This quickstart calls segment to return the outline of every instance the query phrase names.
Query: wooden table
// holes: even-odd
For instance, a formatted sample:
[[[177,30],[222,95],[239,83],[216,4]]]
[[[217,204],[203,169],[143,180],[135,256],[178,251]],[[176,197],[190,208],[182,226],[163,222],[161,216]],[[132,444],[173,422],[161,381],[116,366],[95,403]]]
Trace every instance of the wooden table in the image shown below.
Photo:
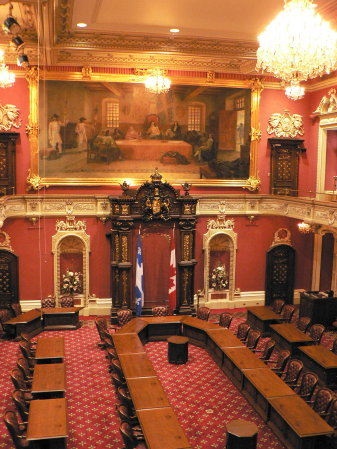
[[[35,357],[37,363],[58,363],[63,362],[64,356],[64,337],[52,337],[50,338],[38,338],[37,343]]]
[[[141,341],[145,343],[147,342],[147,323],[145,319],[139,318],[134,318],[119,329],[116,331],[116,335],[118,335],[128,333],[137,333]]]
[[[223,348],[233,347],[238,348],[245,348],[245,346],[229,329],[219,328],[217,329],[212,329],[207,331],[208,338],[207,341],[207,350],[219,367],[222,368],[224,360]]]
[[[298,346],[304,346],[311,345],[315,344],[314,340],[308,335],[301,331],[294,325],[290,323],[285,323],[283,324],[278,324],[270,325],[270,334],[271,338],[275,341],[277,346],[282,349],[286,349],[290,351],[292,357],[298,357]]]
[[[316,442],[319,436],[330,434],[333,432],[333,428],[315,412],[298,395],[284,397],[277,397],[268,399],[270,406],[270,411],[268,424],[273,431],[288,449],[312,449],[317,447]]]
[[[52,364],[37,364],[34,369],[32,385],[31,391],[35,399],[62,397],[64,396],[66,386],[65,371],[65,367],[64,363],[54,363]]]
[[[20,339],[21,332],[27,334],[29,338],[34,336],[43,331],[42,324],[41,316],[41,312],[38,308],[24,313],[5,322],[3,325],[5,332],[11,335],[17,339]]]
[[[163,407],[170,407],[170,404],[166,394],[162,387],[158,377],[143,377],[139,378],[128,378],[127,381],[128,388],[130,392],[134,406],[136,410],[156,408]]]
[[[123,373],[126,379],[136,377],[156,377],[156,373],[146,353],[135,353],[133,354],[123,354],[119,356],[119,360],[123,371]]]
[[[263,368],[259,369],[246,369],[242,370],[243,376],[243,385],[242,392],[248,401],[266,422],[268,420],[270,407],[267,399],[280,396],[294,396],[295,392],[281,379],[272,371],[268,368]]]
[[[142,410],[137,410],[137,415],[143,431],[148,449],[191,449],[190,443],[187,439],[181,426],[177,419],[173,410],[170,406],[163,408],[158,408]]]
[[[219,325],[214,323],[207,322],[194,317],[186,317],[183,322],[183,335],[188,337],[191,343],[195,344],[197,346],[204,348],[206,347],[208,338],[207,331],[213,329],[220,330]]]
[[[66,448],[66,439],[68,435],[67,414],[66,398],[59,398],[55,399],[33,400],[30,403],[27,433],[27,441],[48,440],[48,448],[52,448],[59,449]]]
[[[243,370],[252,369],[269,369],[251,350],[246,347],[238,348],[229,348],[223,348],[224,359],[222,368],[225,373],[239,390],[242,390],[243,384]]]
[[[281,317],[281,316],[272,311],[269,307],[263,306],[255,306],[251,307],[247,307],[247,320],[251,327],[260,331],[262,337],[269,336],[270,332],[269,325],[272,324],[276,324]]]
[[[130,333],[128,334],[112,334],[112,338],[115,346],[116,351],[118,355],[124,354],[139,353],[144,353],[145,351],[144,347],[141,341],[136,333]]]
[[[146,317],[146,322],[148,323],[147,330],[147,341],[153,341],[166,340],[168,337],[182,334],[182,323],[185,317],[181,316],[175,316],[171,316],[151,317]]]
[[[79,319],[79,312],[83,307],[57,307],[53,308],[44,308],[40,310],[42,310],[43,318],[44,330],[71,330],[79,328],[81,325]]]
[[[319,382],[321,386],[328,386],[329,388],[336,389],[337,387],[337,355],[330,351],[329,349],[322,345],[317,345],[313,346],[308,346],[298,347],[298,355],[299,359],[303,362],[305,371],[312,371],[316,373],[319,378]]]

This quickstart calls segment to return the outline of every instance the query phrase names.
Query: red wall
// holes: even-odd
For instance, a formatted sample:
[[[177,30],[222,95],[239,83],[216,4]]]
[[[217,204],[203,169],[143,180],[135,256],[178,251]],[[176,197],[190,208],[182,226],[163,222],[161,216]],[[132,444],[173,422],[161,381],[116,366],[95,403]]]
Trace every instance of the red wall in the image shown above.
[[[236,275],[236,287],[244,291],[264,290],[266,252],[272,243],[275,231],[283,226],[292,231],[292,239],[296,252],[296,266],[295,287],[309,289],[311,281],[311,264],[313,249],[313,235],[300,235],[296,228],[297,221],[284,217],[266,217],[257,217],[252,226],[246,217],[235,217],[235,230],[238,234],[237,268]],[[261,94],[260,113],[260,127],[263,135],[258,147],[258,173],[262,182],[260,193],[269,193],[270,185],[270,150],[267,143],[269,137],[275,137],[267,134],[268,119],[272,113],[287,110],[292,114],[297,113],[303,116],[305,133],[303,137],[307,151],[300,155],[299,174],[299,188],[301,196],[313,196],[316,184],[316,176],[318,123],[311,114],[316,109],[322,97],[329,89],[306,94],[303,100],[295,102],[286,98],[283,90],[264,89]],[[55,233],[55,219],[43,219],[35,225],[23,219],[5,221],[4,229],[12,239],[12,246],[20,261],[20,299],[38,299],[53,292],[53,256],[51,252],[51,238]],[[94,218],[86,218],[87,232],[91,238],[90,271],[90,292],[102,298],[110,297],[110,278],[109,243],[105,235],[109,228],[109,224],[104,225]],[[23,125],[19,130],[20,138],[17,148],[17,193],[22,194],[26,193],[26,179],[30,163],[29,146],[25,130],[28,119],[29,106],[28,83],[23,79],[17,79],[15,87],[1,90],[0,104],[15,104],[20,110]],[[39,192],[47,195],[53,193],[100,194],[121,194],[119,186],[83,187],[51,187]],[[195,273],[195,288],[203,288],[203,262],[202,237],[206,230],[207,217],[201,217],[198,221],[196,233],[196,258],[198,262]],[[225,187],[192,187],[191,194],[212,193],[250,194],[247,190]]]

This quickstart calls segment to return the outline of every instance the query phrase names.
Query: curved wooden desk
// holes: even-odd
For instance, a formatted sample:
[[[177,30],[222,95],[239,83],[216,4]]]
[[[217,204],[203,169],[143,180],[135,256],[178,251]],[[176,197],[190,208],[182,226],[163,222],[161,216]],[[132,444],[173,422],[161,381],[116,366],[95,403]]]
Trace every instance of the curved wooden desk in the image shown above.
[[[113,337],[116,342],[116,350],[133,400],[137,402],[136,412],[144,433],[148,449],[192,449],[171,407],[165,393],[160,386],[160,382],[145,351],[141,353],[141,343],[153,340],[166,340],[168,335],[183,335],[189,338],[190,342],[206,349],[221,369],[229,376],[255,409],[273,429],[282,423],[287,423],[287,434],[283,436],[276,432],[288,449],[313,449],[319,437],[333,432],[333,430],[319,415],[315,414],[315,426],[306,429],[306,417],[310,423],[315,412],[300,398],[277,376],[253,354],[244,345],[230,330],[222,328],[218,325],[187,316],[170,316],[172,317],[142,318],[135,318],[118,331]],[[289,398],[296,398],[300,401],[302,418],[300,424],[289,421],[293,406]],[[128,339],[131,343],[130,349],[125,346]],[[161,432],[159,439],[158,430],[165,428],[165,432]],[[278,399],[284,399],[280,408]],[[152,386],[155,399],[151,399],[152,393]]]

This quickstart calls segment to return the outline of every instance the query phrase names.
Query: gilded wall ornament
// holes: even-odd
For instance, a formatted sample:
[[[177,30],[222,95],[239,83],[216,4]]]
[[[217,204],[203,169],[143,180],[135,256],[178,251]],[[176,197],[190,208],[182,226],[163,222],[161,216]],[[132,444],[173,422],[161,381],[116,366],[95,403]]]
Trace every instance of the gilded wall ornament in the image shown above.
[[[11,240],[9,236],[6,232],[2,231],[0,231],[0,249],[4,249],[8,251],[13,252],[13,250],[11,246]]]
[[[283,138],[294,138],[298,135],[302,137],[304,133],[303,124],[303,117],[299,114],[290,114],[286,109],[283,114],[281,113],[275,113],[271,114],[268,122],[267,133],[272,134],[274,133],[276,137]]]
[[[26,180],[27,184],[27,191],[32,190],[38,191],[44,187],[48,187],[49,186],[42,185],[42,179],[40,176],[33,174],[31,174],[31,170],[29,168],[28,172],[28,175]]]
[[[257,129],[252,127],[251,130],[250,135],[252,143],[254,141],[260,141],[262,136],[262,133],[260,129]]]
[[[275,232],[274,237],[274,239],[272,243],[272,247],[277,245],[281,245],[282,244],[292,246],[291,239],[291,231],[286,228],[280,228]]]
[[[328,91],[328,92],[327,96],[323,96],[317,108],[314,112],[314,114],[322,114],[326,113],[335,112],[337,111],[337,101],[336,90],[337,89],[333,88]]]
[[[19,109],[14,105],[6,104],[8,105],[3,105],[5,106],[0,105],[0,131],[9,131],[12,127],[17,128],[18,128],[22,125],[22,121],[19,118]]]
[[[74,216],[67,216],[65,221],[63,220],[57,220],[56,223],[56,231],[85,231],[86,229],[86,222],[83,220],[78,220],[77,222]]]
[[[257,191],[260,189],[261,185],[261,181],[259,177],[256,178],[251,176],[247,179],[247,183],[246,184],[243,188],[248,190],[251,191]]]

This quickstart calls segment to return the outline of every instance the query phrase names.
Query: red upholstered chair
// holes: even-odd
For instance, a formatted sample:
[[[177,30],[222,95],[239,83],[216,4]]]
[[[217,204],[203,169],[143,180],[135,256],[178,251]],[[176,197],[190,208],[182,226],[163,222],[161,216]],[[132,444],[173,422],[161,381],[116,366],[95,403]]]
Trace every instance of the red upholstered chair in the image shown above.
[[[116,409],[120,419],[123,424],[124,422],[128,423],[131,428],[133,438],[138,442],[139,441],[144,441],[144,435],[138,420],[137,416],[134,414],[130,414],[128,407],[127,408],[124,404],[116,405]]]
[[[295,307],[289,303],[282,308],[281,317],[278,321],[281,323],[290,323],[294,314],[295,310]]]
[[[250,326],[248,323],[244,322],[245,323],[240,323],[238,326],[236,335],[241,341],[245,341],[247,339],[248,333],[250,330]]]
[[[228,328],[229,328],[233,318],[233,315],[229,313],[225,312],[220,314],[219,323],[218,323],[221,327]]]
[[[310,327],[309,332],[309,334],[312,339],[313,339],[316,345],[320,344],[323,334],[325,331],[325,327],[321,324],[314,324]]]
[[[202,320],[207,321],[208,321],[210,314],[210,309],[207,307],[200,307],[197,311],[196,317]]]
[[[332,446],[333,448],[337,447],[337,399],[334,399],[330,406],[329,413],[328,424],[334,428],[335,430],[334,434],[331,436],[333,445]]]
[[[17,366],[19,370],[21,370],[22,373],[26,382],[30,383],[32,381],[32,377],[34,369],[29,367],[29,365],[27,359],[23,357],[21,357],[17,359]]]
[[[112,369],[113,372],[116,372],[119,377],[123,380],[124,380],[124,376],[119,360],[112,359],[110,363],[110,365]]]
[[[19,390],[23,393],[25,400],[25,401],[29,401],[33,399],[33,398],[30,392],[30,387],[28,383],[24,380],[24,377],[20,370],[16,368],[12,370],[10,376],[12,381],[15,388],[15,389]]]
[[[56,306],[56,299],[54,298],[55,297],[49,296],[46,298],[41,299],[41,308],[55,308]]]
[[[102,317],[98,317],[95,321],[96,328],[100,338],[100,342],[98,343],[98,347],[102,348],[100,349],[105,349],[109,347],[114,347],[113,342],[108,330],[109,328],[106,319]]]
[[[123,387],[118,387],[117,390],[117,396],[120,402],[125,405],[128,409],[130,414],[135,414],[135,411],[133,402],[129,392],[127,388],[126,387],[122,388]]]
[[[24,394],[19,390],[15,390],[12,394],[12,398],[18,412],[23,423],[28,421],[29,408],[28,407],[29,402],[28,404],[24,398]]]
[[[142,449],[146,449],[147,447],[146,445],[141,442],[137,441],[134,437],[132,432],[132,428],[130,426],[127,422],[123,422],[120,427],[120,433],[122,437],[125,447],[125,449],[135,449],[133,448]]]
[[[291,389],[292,387],[298,395],[302,397],[306,402],[310,401],[315,389],[318,382],[318,377],[315,373],[311,372],[306,372],[302,377],[299,383],[291,385]]]
[[[63,296],[60,301],[60,306],[63,307],[74,307],[74,298],[71,296]]]
[[[164,306],[157,306],[152,308],[152,315],[155,316],[167,316],[168,314],[168,307]]]
[[[332,402],[335,397],[333,391],[328,388],[323,387],[323,388],[318,389],[318,390],[313,401],[308,401],[309,404],[312,405],[313,410],[321,416],[324,417],[328,415],[328,410]]]
[[[261,360],[266,361],[268,361],[270,358],[273,351],[275,347],[275,341],[271,339],[266,342],[266,343],[263,350],[254,350],[255,353],[262,353],[260,354],[262,355],[258,356]]]
[[[32,447],[26,439],[26,424],[20,424],[14,409],[6,409],[3,418],[6,426],[16,448],[24,448],[28,449]]]
[[[276,374],[281,375],[285,372],[285,368],[288,361],[290,357],[290,351],[288,350],[281,350],[278,355],[277,359],[274,361],[269,360],[267,363],[270,367]]]
[[[31,352],[29,343],[25,342],[26,341],[22,341],[19,343],[19,347],[23,356],[27,361],[29,365],[30,369],[34,367],[36,362],[35,361],[34,354]]]
[[[11,319],[12,318],[12,314],[10,310],[7,308],[3,308],[5,309],[0,309],[0,321],[1,325],[5,322]]]
[[[248,348],[252,350],[254,350],[256,347],[258,343],[261,336],[261,334],[258,330],[252,329],[250,329],[248,333],[247,339],[246,339],[245,343]]]
[[[310,317],[308,317],[302,316],[304,317],[300,317],[296,322],[296,327],[303,332],[305,332],[307,331],[311,321]]]
[[[285,301],[281,299],[275,299],[272,305],[272,309],[275,313],[280,314],[281,314],[283,308],[285,304]]]
[[[124,388],[126,388],[126,381],[121,378],[116,372],[112,372],[111,374],[111,378],[112,382],[114,385],[117,390],[119,387]]]
[[[11,303],[11,308],[13,313],[15,317],[21,315],[22,313],[22,311],[20,303],[13,303],[12,305]]]
[[[284,382],[290,385],[296,385],[300,375],[303,368],[303,364],[302,361],[295,359],[291,359],[288,364],[285,372],[281,377]]]
[[[120,309],[116,312],[118,324],[121,327],[127,323],[132,319],[133,313],[131,309]]]

